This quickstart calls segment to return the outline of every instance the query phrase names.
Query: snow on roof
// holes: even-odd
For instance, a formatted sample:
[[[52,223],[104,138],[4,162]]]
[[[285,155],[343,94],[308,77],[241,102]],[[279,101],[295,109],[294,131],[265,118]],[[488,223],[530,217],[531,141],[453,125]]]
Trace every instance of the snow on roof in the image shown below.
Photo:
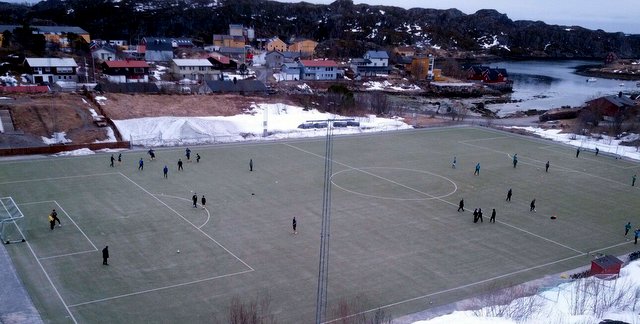
[[[212,63],[206,59],[173,59],[173,62],[178,66],[212,66]]]
[[[25,60],[30,67],[77,67],[78,65],[73,58],[26,58]]]

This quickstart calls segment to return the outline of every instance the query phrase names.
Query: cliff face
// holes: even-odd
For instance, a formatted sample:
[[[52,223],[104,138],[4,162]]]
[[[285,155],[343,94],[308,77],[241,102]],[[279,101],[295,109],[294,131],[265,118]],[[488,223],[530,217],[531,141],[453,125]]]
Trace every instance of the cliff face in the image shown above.
[[[335,54],[352,55],[352,48],[386,48],[399,45],[412,44],[427,47],[433,46],[450,51],[483,51],[504,57],[601,58],[611,51],[622,57],[640,57],[640,36],[589,30],[581,27],[549,25],[539,21],[514,21],[494,10],[483,10],[467,15],[456,9],[443,10],[414,8],[407,10],[397,7],[356,5],[350,0],[339,0],[329,5],[317,5],[306,3],[284,3],[262,0],[45,0],[33,6],[0,5],[1,24],[21,24],[25,21],[35,24],[52,24],[80,26],[90,32],[93,38],[114,39],[128,39],[134,43],[143,36],[188,36],[210,44],[212,34],[226,34],[230,23],[255,27],[257,37],[280,36],[283,40],[293,36],[307,37],[322,42],[330,41],[323,46]]]

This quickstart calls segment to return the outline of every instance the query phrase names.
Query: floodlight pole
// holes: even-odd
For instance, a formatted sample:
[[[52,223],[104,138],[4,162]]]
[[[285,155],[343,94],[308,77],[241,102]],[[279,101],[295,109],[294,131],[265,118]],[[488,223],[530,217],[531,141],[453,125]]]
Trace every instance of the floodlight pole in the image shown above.
[[[328,277],[329,261],[330,216],[331,214],[331,187],[332,165],[332,138],[333,122],[338,121],[350,121],[354,119],[328,119],[326,120],[312,120],[306,122],[327,122],[327,128],[325,148],[324,188],[323,195],[322,218],[320,253],[319,262],[316,308],[316,324],[320,324],[324,322],[326,317]]]

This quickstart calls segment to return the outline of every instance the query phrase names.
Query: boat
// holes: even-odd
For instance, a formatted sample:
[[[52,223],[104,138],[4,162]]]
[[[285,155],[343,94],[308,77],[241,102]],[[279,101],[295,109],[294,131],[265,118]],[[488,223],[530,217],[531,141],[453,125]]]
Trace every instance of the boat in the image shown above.
[[[588,82],[597,82],[597,79],[592,77],[593,78],[589,78],[585,81]]]

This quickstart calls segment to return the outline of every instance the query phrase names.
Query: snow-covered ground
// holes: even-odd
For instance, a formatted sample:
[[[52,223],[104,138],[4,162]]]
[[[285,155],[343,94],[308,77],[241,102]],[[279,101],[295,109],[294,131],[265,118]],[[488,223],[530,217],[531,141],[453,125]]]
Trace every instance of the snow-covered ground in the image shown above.
[[[279,104],[253,104],[248,111],[240,115],[224,117],[214,116],[192,117],[153,117],[123,120],[113,120],[124,139],[131,140],[134,145],[153,146],[172,146],[176,145],[246,141],[270,140],[288,138],[325,136],[327,128],[310,128],[304,129],[297,127],[312,120],[319,120],[353,118],[360,126],[338,127],[333,129],[333,134],[346,134],[387,131],[413,128],[398,118],[379,118],[374,115],[370,115],[366,117],[351,117],[319,112],[315,109],[306,110],[301,107]],[[263,136],[265,123],[268,136]]]
[[[604,319],[616,320],[631,324],[640,324],[640,261],[635,261],[622,268],[619,279],[610,280],[600,279],[593,277],[571,281],[556,287],[551,287],[532,296],[519,298],[501,305],[491,305],[476,310],[458,311],[428,320],[413,322],[413,324],[447,324],[451,323],[462,324],[576,324],[600,323]]]

